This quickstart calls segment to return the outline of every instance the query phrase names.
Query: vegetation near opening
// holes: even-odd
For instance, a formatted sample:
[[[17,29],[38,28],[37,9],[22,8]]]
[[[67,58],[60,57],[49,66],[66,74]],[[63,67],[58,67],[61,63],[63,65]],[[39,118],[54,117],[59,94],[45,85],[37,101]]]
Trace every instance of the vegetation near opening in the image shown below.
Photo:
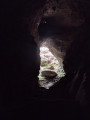
[[[57,59],[55,57],[49,50],[50,49],[45,46],[41,46],[40,49],[40,55],[41,61],[39,74],[38,79],[39,77],[39,83],[41,87],[46,87],[44,88],[48,89],[56,82],[60,80],[60,78],[64,76],[65,74],[64,70],[63,69],[63,65],[61,65]]]

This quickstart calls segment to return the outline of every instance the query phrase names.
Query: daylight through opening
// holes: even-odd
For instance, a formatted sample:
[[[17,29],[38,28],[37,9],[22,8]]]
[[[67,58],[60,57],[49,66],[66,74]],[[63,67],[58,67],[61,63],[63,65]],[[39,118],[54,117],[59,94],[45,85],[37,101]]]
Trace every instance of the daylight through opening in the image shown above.
[[[40,87],[44,87],[44,88],[48,89],[58,81],[61,80],[59,79],[65,76],[65,73],[63,67],[63,63],[59,62],[55,56],[51,53],[48,47],[44,45],[43,47],[43,44],[40,48],[40,56],[41,60],[39,74],[38,79],[39,77],[39,83]]]

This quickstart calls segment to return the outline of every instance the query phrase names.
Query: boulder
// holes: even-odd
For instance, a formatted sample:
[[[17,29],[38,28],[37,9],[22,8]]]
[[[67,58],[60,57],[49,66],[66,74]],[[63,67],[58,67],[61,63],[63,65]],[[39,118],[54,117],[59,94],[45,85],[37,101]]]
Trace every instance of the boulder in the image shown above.
[[[41,75],[44,77],[49,78],[54,78],[58,75],[57,74],[56,72],[47,70],[48,71],[42,71]]]

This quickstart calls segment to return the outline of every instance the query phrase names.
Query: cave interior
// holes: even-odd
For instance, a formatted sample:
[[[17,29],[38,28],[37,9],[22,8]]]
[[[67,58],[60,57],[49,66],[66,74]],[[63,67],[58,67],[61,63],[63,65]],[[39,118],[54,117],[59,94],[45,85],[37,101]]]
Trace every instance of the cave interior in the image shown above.
[[[90,1],[86,0],[53,0],[39,0],[36,3],[35,0],[24,0],[4,1],[0,0],[0,4],[1,9],[0,14],[1,14],[0,25],[1,32],[0,39],[0,56],[1,54],[0,63],[0,99],[0,117],[7,119],[14,119],[12,120],[21,119],[26,119],[55,120],[59,119],[66,120],[66,119],[73,120],[79,119],[80,120],[90,120],[90,114],[89,116],[90,106],[90,39],[89,41],[90,36],[89,31],[90,33],[90,14],[89,16],[90,8]]]

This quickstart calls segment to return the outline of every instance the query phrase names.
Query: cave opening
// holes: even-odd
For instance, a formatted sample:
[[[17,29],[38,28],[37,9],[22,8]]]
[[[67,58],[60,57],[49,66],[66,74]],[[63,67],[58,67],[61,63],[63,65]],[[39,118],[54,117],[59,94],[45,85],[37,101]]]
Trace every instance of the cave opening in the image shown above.
[[[39,79],[39,83],[40,87],[44,87],[44,88],[48,89],[61,79],[61,78],[65,76],[65,73],[63,68],[63,64],[62,60],[60,61],[56,58],[50,50],[47,45],[47,42],[43,42],[40,46],[40,57],[41,61],[40,64],[40,68],[38,77]]]
[[[44,17],[42,18],[38,27],[39,41],[40,52],[40,56],[41,60],[39,73],[38,77],[39,79],[39,83],[40,87],[44,87],[44,88],[48,89],[61,79],[61,78],[65,76],[65,72],[63,66],[64,68],[63,64],[64,58],[66,54],[66,52],[69,46],[70,41],[66,39],[69,37],[66,38],[65,32],[66,28],[61,27],[59,20],[57,23],[57,17],[60,19],[58,15],[57,16],[56,18],[56,16],[52,16]]]

